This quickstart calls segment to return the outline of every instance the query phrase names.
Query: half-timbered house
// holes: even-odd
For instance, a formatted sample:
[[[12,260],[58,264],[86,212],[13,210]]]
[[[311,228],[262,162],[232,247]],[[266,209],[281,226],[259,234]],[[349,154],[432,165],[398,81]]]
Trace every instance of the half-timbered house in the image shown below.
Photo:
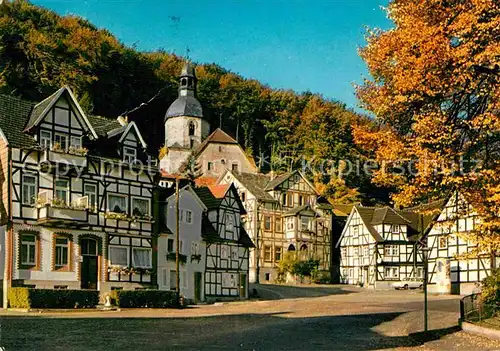
[[[35,103],[4,95],[0,95],[0,122],[1,208],[5,253],[3,258],[5,266],[4,286],[26,286],[40,288],[97,289],[102,290],[139,288],[153,284],[152,235],[152,195],[157,167],[146,152],[146,144],[134,122],[128,123],[125,118],[111,119],[88,115],[82,110],[70,89],[63,87],[41,102]]]
[[[353,207],[337,245],[340,249],[341,261],[340,273],[343,282],[349,284],[357,284],[372,288],[383,289],[390,288],[393,282],[413,278],[423,279],[423,257],[416,242],[428,228],[431,220],[428,216],[422,221],[417,213],[409,210],[400,211],[387,207],[375,208],[358,205]]]
[[[430,249],[429,254],[428,275],[429,291],[439,293],[470,294],[478,289],[478,284],[491,273],[491,269],[499,266],[500,260],[489,253],[465,258],[464,254],[475,252],[476,244],[470,234],[480,222],[480,218],[474,210],[473,205],[464,196],[457,192],[448,198],[437,219],[433,224],[426,238],[427,244]]]
[[[188,185],[179,190],[179,227],[180,293],[184,298],[195,302],[246,298],[248,294],[248,265],[249,249],[254,246],[241,224],[241,216],[245,212],[234,186],[224,185],[205,187],[194,187]],[[164,215],[166,224],[158,240],[158,255],[159,287],[163,290],[175,290],[176,286],[176,195],[172,194],[165,202]]]
[[[234,183],[247,212],[245,218],[245,227],[256,247],[250,254],[250,282],[257,282],[273,281],[276,277],[276,265],[287,251],[302,251],[304,255],[320,259],[320,271],[329,272],[332,264],[331,249],[332,217],[332,205],[320,198],[313,185],[298,170],[275,177],[269,175],[238,172],[227,170],[218,180],[218,184],[229,184]]]

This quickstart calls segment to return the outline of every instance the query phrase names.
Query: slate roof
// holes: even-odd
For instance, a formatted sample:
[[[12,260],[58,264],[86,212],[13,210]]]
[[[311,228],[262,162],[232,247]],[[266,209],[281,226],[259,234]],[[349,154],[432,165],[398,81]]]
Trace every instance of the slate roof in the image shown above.
[[[8,141],[11,147],[21,148],[39,148],[38,144],[30,135],[23,132],[29,116],[35,104],[31,102],[25,101],[18,98],[7,95],[0,95],[0,127]]]
[[[290,216],[294,216],[298,214],[303,214],[305,213],[310,214],[314,216],[318,215],[317,214],[308,204],[304,204],[306,205],[299,206],[292,209],[288,211],[283,214],[284,217]]]
[[[431,228],[433,223],[437,218],[446,204],[447,198],[442,199],[436,200],[429,203],[416,206],[404,209],[399,212],[412,222],[410,225],[413,229],[415,237],[420,237],[423,231],[423,236],[427,235],[427,234]],[[423,216],[420,215],[422,212]]]
[[[211,243],[218,242],[222,241],[216,229],[213,225],[208,218],[206,214],[203,214],[202,219],[202,233],[201,235],[203,239],[207,242]]]
[[[199,101],[195,97],[190,95],[180,96],[171,104],[166,113],[165,117],[165,121],[169,118],[181,116],[198,117],[202,118],[203,114],[202,107]]]
[[[291,171],[293,172],[288,172],[278,176],[272,180],[266,185],[265,190],[272,190],[277,186],[287,179],[295,173],[298,171]]]
[[[108,133],[112,131],[124,127],[115,119],[111,119],[99,116],[91,115],[86,115],[89,121],[99,137],[106,137]]]
[[[249,236],[245,229],[244,230],[243,226],[240,226],[240,233],[238,241],[238,243],[245,247],[250,248],[254,248],[256,247]]]
[[[46,108],[58,99],[64,90],[65,88],[63,87],[54,92],[54,93],[45,99],[40,102],[36,104],[31,112],[29,119],[26,124],[25,129],[26,130],[27,130],[31,129],[34,125],[36,121],[42,114],[46,109]]]
[[[385,207],[381,208],[375,208],[371,222],[372,225],[385,224],[408,225],[412,223],[409,220],[405,218],[390,207]]]
[[[263,174],[247,173],[242,172],[238,173],[236,172],[232,172],[234,178],[238,180],[245,188],[255,196],[258,200],[266,202],[277,202],[269,193],[264,190],[270,179],[268,175]]]
[[[383,241],[383,239],[381,235],[377,232],[371,223],[372,221],[375,208],[371,207],[365,207],[356,205],[355,208],[362,220],[368,230],[373,237],[377,242]]]
[[[196,187],[198,188],[193,188],[194,191],[198,197],[203,203],[207,208],[209,210],[218,208],[221,202],[221,200],[216,198],[212,193],[208,187]]]

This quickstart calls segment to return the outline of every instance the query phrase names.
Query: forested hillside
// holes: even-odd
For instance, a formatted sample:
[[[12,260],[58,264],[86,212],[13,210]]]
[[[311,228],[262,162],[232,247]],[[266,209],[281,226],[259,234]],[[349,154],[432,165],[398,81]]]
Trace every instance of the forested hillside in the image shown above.
[[[130,120],[136,121],[145,135],[152,152],[157,153],[163,142],[163,117],[169,105],[177,96],[177,78],[184,58],[163,51],[141,52],[123,45],[107,30],[99,29],[87,21],[75,16],[60,16],[51,11],[33,5],[26,1],[13,1],[0,4],[0,93],[9,94],[36,101],[44,98],[63,85],[71,86],[86,112],[113,118],[126,114]],[[264,169],[282,171],[303,166],[302,158],[313,159],[318,167],[322,159],[334,160],[358,158],[359,153],[352,140],[352,125],[370,125],[372,121],[350,110],[343,103],[327,100],[316,94],[272,89],[254,80],[245,79],[215,64],[198,64],[196,72],[199,79],[198,95],[212,128],[219,126],[237,138],[249,154],[256,156],[258,162],[265,157]],[[374,196],[384,200],[386,192],[374,188],[367,177],[354,175],[342,178],[336,176],[311,174],[321,192],[337,201],[346,202],[359,198],[357,190],[366,198]]]

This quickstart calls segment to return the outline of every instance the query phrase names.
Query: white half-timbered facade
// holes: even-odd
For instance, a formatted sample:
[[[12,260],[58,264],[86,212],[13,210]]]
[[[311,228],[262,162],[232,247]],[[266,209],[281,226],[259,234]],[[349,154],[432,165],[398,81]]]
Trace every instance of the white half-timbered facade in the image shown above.
[[[473,205],[457,192],[449,198],[430,230],[427,237],[427,244],[430,249],[428,270],[429,291],[439,293],[470,294],[478,290],[478,284],[490,274],[492,268],[497,268],[499,260],[489,254],[480,255],[466,259],[459,256],[475,250],[476,244],[471,238],[469,232],[475,230],[480,219],[474,211]]]
[[[276,266],[286,252],[291,251],[302,251],[303,256],[317,258],[320,263],[319,269],[324,272],[330,272],[332,264],[331,249],[333,206],[319,197],[313,185],[298,171],[289,172],[276,177],[269,175],[238,172],[227,170],[218,180],[218,184],[234,184],[246,209],[245,222],[245,228],[257,248],[250,253],[250,282],[270,282],[276,278]]]
[[[418,217],[415,213],[408,211],[397,211],[389,207],[377,208],[372,207],[354,206],[348,218],[340,239],[337,244],[340,248],[341,262],[340,271],[342,282],[349,284],[356,284],[371,288],[382,289],[391,288],[392,282],[413,278],[423,278],[423,259],[421,252],[417,250],[416,240],[419,235],[419,228]]]
[[[130,289],[153,285],[153,190],[157,168],[146,151],[146,145],[135,123],[128,123],[123,117],[115,120],[85,114],[69,88],[63,87],[40,103],[32,103],[9,96],[0,96],[0,154],[2,178],[2,220],[6,253],[3,258],[5,267],[4,286],[26,286],[40,288],[97,289],[103,291],[114,289]]]
[[[206,261],[204,281],[205,298],[209,300],[222,300],[248,297],[249,249],[255,246],[242,226],[242,216],[246,213],[234,185],[219,185],[217,186],[196,188],[195,190],[199,197],[208,209],[207,216],[209,222],[202,229],[206,247]],[[215,232],[211,233],[213,227]]]

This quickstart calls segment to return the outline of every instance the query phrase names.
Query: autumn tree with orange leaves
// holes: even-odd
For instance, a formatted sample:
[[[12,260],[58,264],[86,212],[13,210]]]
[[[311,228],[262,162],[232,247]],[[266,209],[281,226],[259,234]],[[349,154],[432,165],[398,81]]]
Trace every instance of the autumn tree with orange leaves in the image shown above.
[[[482,224],[473,234],[480,251],[500,250],[500,37],[500,3],[496,0],[393,0],[386,9],[395,26],[389,30],[370,30],[367,35],[367,45],[359,51],[372,77],[357,87],[357,94],[363,107],[372,112],[380,123],[379,129],[354,128],[354,140],[366,150],[372,150],[380,166],[374,175],[374,181],[381,185],[397,186],[398,192],[392,196],[396,204],[406,206],[436,199],[458,190],[473,204],[475,210],[482,219]]]

